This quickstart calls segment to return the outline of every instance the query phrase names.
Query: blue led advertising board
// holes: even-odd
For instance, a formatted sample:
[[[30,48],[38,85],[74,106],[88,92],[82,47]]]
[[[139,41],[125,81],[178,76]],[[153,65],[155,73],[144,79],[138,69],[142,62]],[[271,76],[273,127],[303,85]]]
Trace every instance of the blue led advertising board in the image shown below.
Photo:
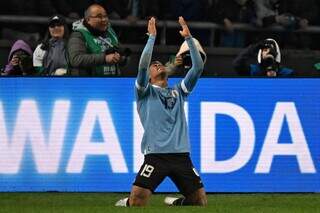
[[[140,149],[140,143],[143,132],[135,106],[134,87],[135,78],[0,78],[0,191],[84,191],[123,192],[130,191],[131,185],[143,159]],[[253,79],[201,78],[185,105],[192,149],[191,156],[208,192],[320,192],[320,187],[320,130],[320,79]],[[166,180],[156,191],[171,192],[177,190],[170,180]],[[171,85],[181,79],[172,79]]]

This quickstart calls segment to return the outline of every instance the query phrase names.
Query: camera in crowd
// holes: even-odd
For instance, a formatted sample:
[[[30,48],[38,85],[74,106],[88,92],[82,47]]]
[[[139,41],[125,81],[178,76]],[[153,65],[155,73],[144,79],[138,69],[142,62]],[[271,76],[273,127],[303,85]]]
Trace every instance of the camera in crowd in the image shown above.
[[[191,57],[189,52],[181,55],[182,57],[183,64],[184,68],[188,69],[192,66],[192,62]]]
[[[13,56],[14,57],[18,59],[19,63],[14,68],[17,72],[21,72],[24,75],[28,75],[33,74],[34,70],[33,68],[33,64],[32,57],[24,51],[20,50],[16,52],[15,52]]]
[[[279,68],[279,63],[277,60],[278,53],[277,46],[277,45],[274,40],[269,39],[265,39],[260,46],[260,51],[267,48],[268,52],[265,56],[262,56],[262,52],[258,53],[261,54],[261,64],[260,62],[261,67],[265,73],[272,71],[277,72]]]
[[[106,55],[114,53],[119,53],[121,57],[120,60],[119,64],[122,66],[126,65],[128,61],[130,56],[131,56],[132,52],[130,48],[112,47],[114,48],[110,48],[105,51],[105,53]]]
[[[262,60],[261,65],[261,66],[265,72],[273,71],[277,72],[279,64],[278,66],[278,64],[275,59],[272,55],[268,55],[265,59]]]
[[[185,69],[188,69],[192,67],[192,61],[190,53],[190,51],[188,51],[186,52],[182,54],[181,54],[183,62],[183,65]],[[204,62],[206,60],[206,56],[201,52],[200,53],[201,57]]]

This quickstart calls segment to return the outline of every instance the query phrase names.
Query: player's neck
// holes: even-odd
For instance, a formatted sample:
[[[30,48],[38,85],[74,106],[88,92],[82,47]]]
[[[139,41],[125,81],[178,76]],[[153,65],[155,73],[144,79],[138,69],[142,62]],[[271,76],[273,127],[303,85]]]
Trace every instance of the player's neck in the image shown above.
[[[158,86],[162,88],[168,87],[167,86],[168,84],[167,79],[160,79],[162,80],[157,80],[150,83],[157,86]]]

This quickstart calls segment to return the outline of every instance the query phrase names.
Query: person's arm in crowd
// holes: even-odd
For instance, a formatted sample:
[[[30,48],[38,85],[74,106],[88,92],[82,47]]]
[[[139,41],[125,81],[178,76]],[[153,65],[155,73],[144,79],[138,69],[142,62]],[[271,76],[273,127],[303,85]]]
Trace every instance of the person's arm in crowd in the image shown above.
[[[88,53],[87,54],[87,50],[84,39],[81,33],[79,32],[73,32],[71,36],[70,37],[67,48],[68,50],[69,58],[69,62],[72,67],[84,67],[97,66],[106,64],[105,55],[105,53],[94,54]]]
[[[11,73],[11,71],[12,73],[14,69],[14,65],[11,64],[13,63],[11,63],[7,64],[4,68],[3,73],[3,75],[10,75]]]
[[[233,62],[233,66],[237,73],[241,76],[247,76],[251,74],[250,71],[250,67],[249,60],[259,49],[261,44],[260,42],[255,44],[250,45],[245,49],[235,58]]]
[[[132,0],[132,5],[129,11],[129,13],[126,18],[127,21],[132,24],[137,22],[139,18],[139,13],[141,12],[140,9],[140,0]]]
[[[190,54],[192,63],[192,66],[181,83],[181,87],[183,91],[187,94],[191,92],[196,84],[197,81],[200,77],[203,71],[204,65],[204,63],[201,57],[200,53],[195,44],[192,38],[191,34],[187,25],[183,17],[179,17],[179,22],[182,28],[180,32],[181,36],[184,37],[187,43],[190,50]]]
[[[269,26],[275,23],[276,23],[276,13],[273,9],[272,11],[271,5],[266,5],[266,4],[265,0],[256,0],[255,2],[257,21],[257,25],[261,27],[264,27]]]
[[[236,12],[237,14],[237,11],[235,11],[233,6],[232,5],[234,4],[234,0],[225,0],[221,2],[220,10],[221,10],[222,19],[222,23],[224,26],[226,31],[232,33],[234,30],[233,22],[237,21],[235,19],[234,21],[235,15]]]

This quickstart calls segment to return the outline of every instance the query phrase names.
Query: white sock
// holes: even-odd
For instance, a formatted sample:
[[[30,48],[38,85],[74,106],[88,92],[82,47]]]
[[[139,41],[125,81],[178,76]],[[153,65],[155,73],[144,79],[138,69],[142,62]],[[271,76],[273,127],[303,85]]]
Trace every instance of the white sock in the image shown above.
[[[172,204],[173,206],[174,201],[178,200],[180,198],[174,197],[166,197],[164,201],[164,203],[171,206]]]
[[[128,206],[127,205],[128,199],[129,199],[127,196],[126,198],[120,199],[120,200],[116,202],[115,206],[124,207]]]

